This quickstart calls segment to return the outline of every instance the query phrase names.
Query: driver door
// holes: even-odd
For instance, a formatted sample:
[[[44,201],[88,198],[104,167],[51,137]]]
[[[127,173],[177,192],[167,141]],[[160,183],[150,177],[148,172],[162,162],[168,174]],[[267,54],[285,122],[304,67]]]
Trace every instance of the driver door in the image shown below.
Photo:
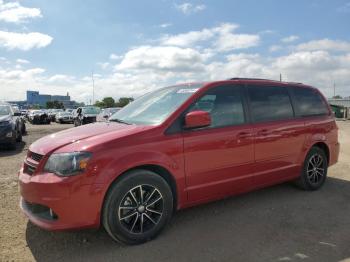
[[[212,124],[208,127],[184,131],[184,147],[186,179],[188,191],[188,197],[190,202],[195,202],[209,200],[249,190],[253,186],[251,174],[253,173],[254,157],[254,149],[252,131],[251,125],[247,123],[246,112],[246,105],[243,93],[243,87],[236,85],[234,86],[223,86],[212,88],[191,106],[189,111],[200,110],[204,110],[210,113],[212,120]]]

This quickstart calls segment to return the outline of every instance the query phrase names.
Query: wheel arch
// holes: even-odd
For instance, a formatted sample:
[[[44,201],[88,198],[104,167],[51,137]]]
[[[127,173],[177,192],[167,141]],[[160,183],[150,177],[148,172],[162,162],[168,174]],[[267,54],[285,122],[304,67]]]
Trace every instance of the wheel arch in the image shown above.
[[[328,145],[324,142],[317,142],[313,144],[311,148],[313,147],[317,147],[324,151],[326,155],[327,159],[327,163],[329,163],[330,159],[330,151]]]

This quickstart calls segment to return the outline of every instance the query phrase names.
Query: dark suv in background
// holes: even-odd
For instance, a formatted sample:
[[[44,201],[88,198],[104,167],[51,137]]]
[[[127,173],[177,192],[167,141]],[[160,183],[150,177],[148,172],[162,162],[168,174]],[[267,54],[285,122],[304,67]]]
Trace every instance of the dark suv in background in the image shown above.
[[[16,145],[16,142],[21,142],[22,140],[22,121],[20,117],[21,115],[19,111],[14,111],[10,104],[2,103],[0,103],[0,145],[5,145],[11,148],[12,149],[14,149]]]

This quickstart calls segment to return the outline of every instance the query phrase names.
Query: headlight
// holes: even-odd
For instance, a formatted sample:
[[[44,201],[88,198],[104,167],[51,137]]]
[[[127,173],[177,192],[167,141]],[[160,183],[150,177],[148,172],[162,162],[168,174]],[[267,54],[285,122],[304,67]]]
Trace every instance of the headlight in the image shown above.
[[[0,121],[0,126],[5,126],[10,125],[11,122],[9,121],[2,121],[1,123]]]
[[[48,172],[54,173],[60,176],[71,176],[79,174],[85,171],[87,167],[88,162],[91,157],[91,153],[87,152],[74,152],[70,153],[55,153],[50,156],[45,165],[44,170]]]

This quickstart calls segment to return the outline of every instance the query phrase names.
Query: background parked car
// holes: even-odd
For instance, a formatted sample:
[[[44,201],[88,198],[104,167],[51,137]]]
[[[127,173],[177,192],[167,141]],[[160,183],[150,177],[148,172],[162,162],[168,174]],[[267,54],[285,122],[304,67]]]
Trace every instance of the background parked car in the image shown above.
[[[32,124],[50,124],[51,122],[50,117],[49,119],[48,113],[42,110],[34,110],[32,111],[31,111],[28,117],[29,122]]]
[[[56,115],[60,112],[64,112],[64,110],[62,109],[51,109],[48,111],[48,115],[49,117],[51,122],[55,122],[56,120]]]
[[[72,113],[68,112],[64,111],[66,112],[61,112],[57,113],[55,119],[57,123],[62,123],[60,124],[67,123],[73,123],[73,117]]]
[[[21,142],[22,140],[21,121],[19,112],[15,112],[11,106],[12,105],[6,104],[0,104],[0,144],[4,144],[8,146],[13,149],[16,145],[16,142]]]
[[[97,117],[97,122],[104,122],[108,120],[108,118],[121,109],[122,108],[117,107],[115,108],[107,108],[103,109],[99,115]]]
[[[99,107],[89,106],[87,107],[82,107],[78,108],[75,115],[74,116],[74,125],[77,126],[83,125],[96,122],[97,115],[101,112],[101,109]]]
[[[12,106],[12,108],[17,118],[18,117],[19,119],[19,121],[20,129],[23,136],[26,132],[26,127],[25,123],[26,121],[24,117],[19,109],[19,107],[17,106]]]

